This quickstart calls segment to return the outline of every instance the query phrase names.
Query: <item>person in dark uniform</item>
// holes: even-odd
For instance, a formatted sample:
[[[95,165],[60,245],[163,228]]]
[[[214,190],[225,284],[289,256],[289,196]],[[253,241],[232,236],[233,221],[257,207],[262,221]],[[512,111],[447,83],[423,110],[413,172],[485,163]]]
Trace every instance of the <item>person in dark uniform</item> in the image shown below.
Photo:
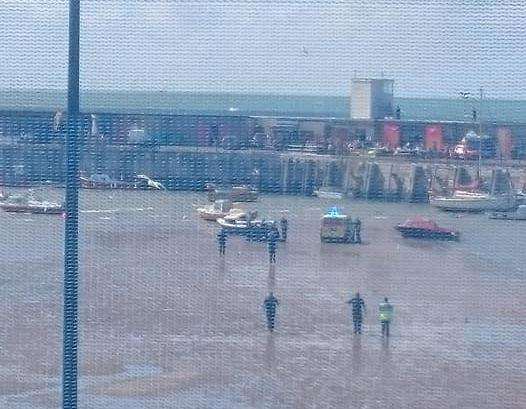
[[[358,218],[356,218],[354,224],[354,238],[353,242],[359,244],[361,244],[361,220]]]
[[[268,239],[268,248],[270,263],[275,263],[276,261],[276,251],[278,238],[278,234],[273,228],[268,234],[267,241]]]
[[[226,249],[227,234],[226,233],[224,229],[222,229],[218,232],[217,237],[217,238],[219,246],[219,254],[221,255],[225,255]]]
[[[264,305],[267,321],[267,326],[268,330],[272,332],[275,327],[275,320],[277,309],[279,303],[276,297],[275,297],[272,292],[264,299]]]
[[[286,241],[287,237],[288,224],[288,220],[283,216],[280,221],[281,229],[281,239],[282,241]]]
[[[390,323],[393,317],[393,311],[394,309],[392,304],[390,304],[387,297],[385,297],[383,302],[379,304],[379,319],[381,324],[381,328],[382,336],[388,337],[390,332]]]
[[[398,120],[402,119],[401,118],[401,109],[399,105],[396,106],[395,117]]]
[[[363,315],[365,311],[365,305],[364,301],[360,296],[359,292],[357,292],[354,297],[350,299],[347,303],[351,305],[352,311],[352,315],[354,331],[355,334],[361,334],[363,318]]]

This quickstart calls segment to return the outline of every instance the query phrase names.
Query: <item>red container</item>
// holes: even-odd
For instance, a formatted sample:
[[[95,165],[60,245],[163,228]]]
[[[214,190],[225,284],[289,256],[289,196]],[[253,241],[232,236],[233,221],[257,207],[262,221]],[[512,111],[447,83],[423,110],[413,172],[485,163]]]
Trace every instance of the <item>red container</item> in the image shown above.
[[[431,125],[427,125],[425,129],[424,142],[424,148],[428,150],[441,151],[444,149],[443,138],[442,126],[438,124],[433,124]]]
[[[393,122],[385,122],[383,129],[383,139],[382,141],[384,146],[388,148],[393,150],[400,146],[401,134],[400,127],[399,123]]]
[[[499,157],[503,159],[511,159],[512,153],[513,143],[512,136],[510,128],[504,127],[499,127],[497,130],[498,148],[499,148],[498,152]]]

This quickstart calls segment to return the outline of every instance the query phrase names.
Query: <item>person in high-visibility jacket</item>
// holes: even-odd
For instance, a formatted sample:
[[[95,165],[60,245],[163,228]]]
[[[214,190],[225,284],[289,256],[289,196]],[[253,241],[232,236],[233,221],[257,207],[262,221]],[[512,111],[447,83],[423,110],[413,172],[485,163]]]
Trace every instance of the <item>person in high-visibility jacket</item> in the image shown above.
[[[394,309],[392,304],[390,304],[387,297],[385,297],[383,302],[379,303],[379,317],[381,325],[382,336],[389,337],[389,329],[390,323],[393,317],[393,311]]]

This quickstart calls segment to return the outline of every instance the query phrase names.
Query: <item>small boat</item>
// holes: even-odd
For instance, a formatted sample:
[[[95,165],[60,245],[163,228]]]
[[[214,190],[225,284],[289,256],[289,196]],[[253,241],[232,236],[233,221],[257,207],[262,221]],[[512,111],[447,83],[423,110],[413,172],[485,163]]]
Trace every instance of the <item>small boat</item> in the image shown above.
[[[345,214],[341,213],[339,209],[334,207],[329,210],[329,212],[321,217],[320,238],[322,242],[337,243],[350,243],[352,239],[352,221],[351,217]]]
[[[107,174],[98,173],[87,177],[80,176],[80,187],[87,189],[111,189],[126,188],[127,186],[126,182],[113,179]]]
[[[142,174],[140,175],[136,175],[133,181],[129,182],[128,181],[112,179],[108,174],[98,173],[87,177],[80,177],[80,187],[87,189],[127,189],[150,190],[163,190],[166,188],[159,182],[155,181],[147,176]]]
[[[8,192],[7,192],[3,189],[1,190],[0,191],[0,202],[7,200],[9,197],[10,196]]]
[[[319,198],[326,199],[342,199],[344,198],[344,194],[334,189],[333,189],[321,187],[320,188],[314,191],[313,194]]]
[[[256,238],[266,238],[269,232],[273,230],[276,231],[279,237],[279,231],[277,227],[278,224],[272,220],[260,220],[256,219],[258,212],[252,211],[250,212],[233,212],[222,218],[217,219],[218,224],[228,233],[246,235]]]
[[[224,217],[216,219],[219,225],[225,228],[243,228],[249,224],[249,221],[256,223],[257,211],[251,211],[247,212],[240,209],[231,209]]]
[[[401,233],[403,237],[432,239],[453,240],[458,240],[459,236],[459,232],[445,228],[439,227],[436,222],[426,218],[420,217],[409,218],[406,222],[396,225],[395,229]]]
[[[38,199],[31,193],[23,195],[12,195],[0,204],[1,209],[7,212],[25,213],[42,214],[62,214],[65,210],[64,204],[47,201],[43,201]]]
[[[526,205],[522,204],[524,205],[519,205],[516,211],[514,212],[496,212],[490,213],[489,217],[490,219],[503,220],[526,220]]]
[[[166,189],[163,184],[150,178],[146,175],[140,174],[135,177],[135,181],[133,183],[133,188],[137,189],[152,190],[164,190]]]
[[[445,211],[461,211],[470,212],[493,211],[506,211],[515,208],[517,203],[516,197],[514,195],[507,193],[495,195],[491,195],[486,193],[462,191],[456,190],[452,196],[434,196],[430,197],[430,205]]]
[[[229,200],[233,202],[252,202],[257,201],[259,195],[257,190],[251,188],[247,186],[234,186],[228,189],[218,189],[211,185],[207,185],[208,195],[208,200],[213,202],[219,199],[225,199]]]
[[[522,191],[520,191],[516,193],[516,199],[517,205],[526,205],[526,192]]]
[[[216,200],[213,204],[204,206],[197,209],[199,216],[205,220],[210,221],[217,221],[217,219],[225,217],[229,215],[239,215],[244,212],[242,209],[232,208],[232,202],[228,200],[220,199],[221,200]]]

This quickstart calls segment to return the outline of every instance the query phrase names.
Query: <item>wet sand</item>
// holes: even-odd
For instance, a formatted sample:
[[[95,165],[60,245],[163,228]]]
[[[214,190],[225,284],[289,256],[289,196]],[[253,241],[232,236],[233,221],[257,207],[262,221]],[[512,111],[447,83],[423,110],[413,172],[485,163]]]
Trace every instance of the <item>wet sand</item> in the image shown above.
[[[230,238],[225,259],[218,256],[215,225],[198,219],[194,208],[207,201],[203,193],[83,191],[81,199],[80,365],[79,408],[403,408],[526,408],[525,296],[526,292],[526,223],[490,220],[483,214],[457,216],[436,211],[424,205],[342,201],[342,207],[363,220],[364,245],[320,244],[319,217],[332,202],[312,198],[266,195],[253,206],[268,218],[279,217],[280,210],[289,210],[289,241],[278,246],[274,287],[280,303],[275,334],[267,333],[262,303],[269,289],[267,245]],[[60,403],[63,220],[58,216],[0,214],[0,256],[0,288],[3,313],[0,318],[0,407],[55,409]],[[438,242],[401,239],[392,226],[414,214],[431,215],[442,225],[461,230],[461,242]],[[359,289],[368,307],[363,335],[354,337],[346,300]],[[380,335],[376,306],[387,295],[395,306],[395,318],[388,344]]]

